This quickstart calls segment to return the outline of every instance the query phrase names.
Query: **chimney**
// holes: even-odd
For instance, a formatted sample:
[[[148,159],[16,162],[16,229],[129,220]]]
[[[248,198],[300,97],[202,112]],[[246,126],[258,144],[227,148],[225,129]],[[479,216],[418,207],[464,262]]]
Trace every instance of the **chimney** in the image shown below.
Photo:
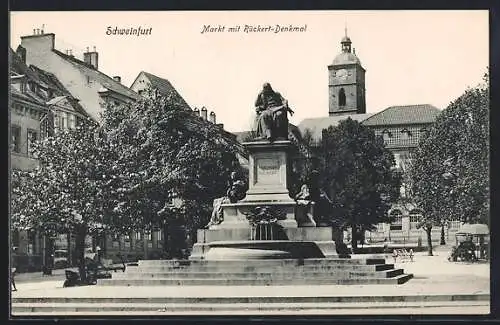
[[[34,29],[33,35],[21,36],[21,44],[26,50],[28,54],[31,53],[49,52],[55,49],[55,34],[51,33],[43,34],[37,33],[37,29]]]
[[[119,83],[121,83],[121,77],[119,76],[113,76],[113,80]]]
[[[202,107],[201,112],[201,116],[203,120],[207,120],[207,109],[204,107]]]
[[[193,111],[195,116],[199,116],[198,117],[200,116],[200,111],[196,106]]]
[[[214,124],[216,124],[216,116],[215,112],[211,111],[213,112],[210,112],[209,119],[210,122]]]
[[[19,45],[16,50],[16,52],[19,56],[21,58],[22,62],[26,63],[26,49],[20,45]]]
[[[73,52],[72,54],[72,49],[69,49],[68,52],[69,52],[69,56],[74,57]]]
[[[353,54],[356,55],[356,52],[354,47],[353,50]]]
[[[97,70],[98,68],[98,53],[96,50],[95,45],[92,52],[85,52],[84,55],[84,62],[90,65],[95,69]],[[88,48],[86,49],[88,50]]]

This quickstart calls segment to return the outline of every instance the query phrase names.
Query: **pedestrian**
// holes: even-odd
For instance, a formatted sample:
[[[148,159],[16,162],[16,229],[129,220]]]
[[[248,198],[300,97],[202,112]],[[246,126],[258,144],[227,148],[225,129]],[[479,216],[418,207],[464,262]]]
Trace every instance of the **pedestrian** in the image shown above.
[[[11,284],[13,289],[11,290],[13,291],[17,291],[16,285],[15,283],[15,279],[14,279],[17,269],[15,268],[11,268]]]

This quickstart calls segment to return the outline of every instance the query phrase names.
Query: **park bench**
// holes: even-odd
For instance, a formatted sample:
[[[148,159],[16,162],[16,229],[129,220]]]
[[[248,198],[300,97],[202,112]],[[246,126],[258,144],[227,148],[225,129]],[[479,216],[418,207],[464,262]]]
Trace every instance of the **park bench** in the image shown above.
[[[405,262],[409,260],[409,261],[413,262],[413,258],[414,256],[413,251],[411,248],[409,251],[403,248],[404,249],[394,249],[393,253],[394,263],[396,263],[398,258],[399,258],[401,262]]]

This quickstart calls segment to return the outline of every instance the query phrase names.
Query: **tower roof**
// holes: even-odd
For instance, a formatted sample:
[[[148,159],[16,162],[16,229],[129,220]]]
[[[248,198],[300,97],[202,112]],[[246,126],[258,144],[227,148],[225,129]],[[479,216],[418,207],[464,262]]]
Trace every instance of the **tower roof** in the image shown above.
[[[342,49],[341,53],[337,55],[334,59],[332,64],[335,65],[358,64],[361,65],[361,63],[359,59],[356,55],[355,53],[352,53],[351,48],[352,40],[348,37],[347,32],[347,26],[345,29],[345,34],[343,38],[341,40],[341,49]]]
[[[357,64],[361,65],[361,62],[358,57],[354,54],[349,52],[342,52],[335,57],[332,64],[335,65],[355,64]]]
[[[341,41],[341,43],[352,43],[350,38],[346,35],[346,36],[343,37]]]

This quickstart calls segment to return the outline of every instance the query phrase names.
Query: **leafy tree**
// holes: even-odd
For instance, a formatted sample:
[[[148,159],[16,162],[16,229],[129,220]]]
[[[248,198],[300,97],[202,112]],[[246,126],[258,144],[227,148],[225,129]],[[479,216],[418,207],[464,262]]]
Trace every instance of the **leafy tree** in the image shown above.
[[[464,222],[489,222],[489,86],[488,75],[485,75],[484,83],[475,88],[466,90],[464,94],[451,103],[438,117],[434,125],[421,139],[415,158],[415,162],[411,171],[413,186],[413,191],[417,204],[424,210],[425,218],[421,223],[427,233],[429,249],[429,255],[432,255],[431,230],[433,226],[440,225],[449,220],[458,218]]]
[[[133,104],[107,107],[103,116],[104,129],[111,147],[116,157],[112,169],[117,171],[113,187],[117,189],[116,194],[111,200],[115,207],[111,218],[122,221],[116,223],[116,231],[126,233],[131,230],[163,228],[166,234],[166,241],[183,227],[193,236],[196,230],[208,223],[213,199],[224,195],[231,171],[240,169],[237,154],[241,149],[233,137],[218,126],[203,120],[184,107],[178,96],[173,93],[163,97],[156,90],[149,89],[145,97]],[[169,200],[173,197],[179,198],[180,206],[171,205]]]
[[[14,171],[12,185],[12,226],[18,229],[37,229],[50,236],[60,233],[76,233],[76,251],[78,260],[82,261],[84,256],[85,240],[86,235],[98,233],[104,229],[106,221],[104,217],[109,206],[103,191],[103,187],[108,173],[107,168],[108,157],[105,142],[99,135],[97,125],[85,121],[75,129],[62,131],[36,144],[35,150],[41,166],[30,172]]]
[[[333,218],[341,229],[348,227],[352,228],[352,248],[356,250],[360,232],[373,229],[374,225],[388,220],[387,213],[391,203],[398,199],[401,179],[399,174],[394,172],[393,167],[395,163],[393,155],[384,145],[383,140],[375,135],[374,131],[356,121],[348,118],[335,127],[331,126],[323,131],[322,140],[319,151],[321,158],[320,177],[323,182],[322,186],[328,194],[334,204]]]

